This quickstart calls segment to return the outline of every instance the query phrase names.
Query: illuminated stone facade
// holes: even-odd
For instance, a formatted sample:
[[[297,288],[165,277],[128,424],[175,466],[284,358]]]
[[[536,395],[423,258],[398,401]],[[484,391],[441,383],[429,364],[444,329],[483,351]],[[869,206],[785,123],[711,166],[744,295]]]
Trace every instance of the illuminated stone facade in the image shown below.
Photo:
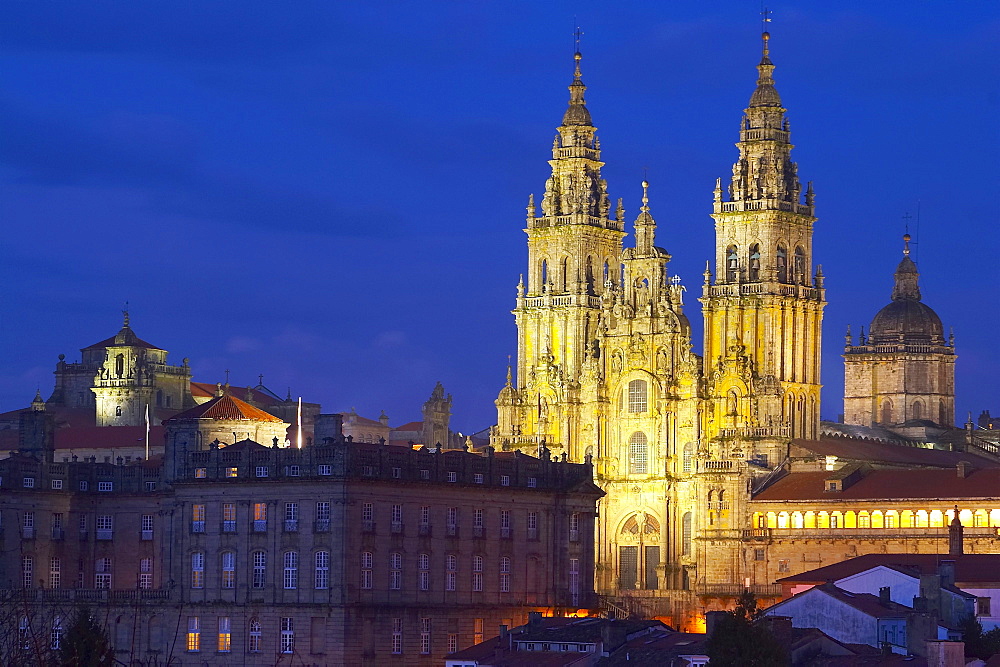
[[[928,420],[942,426],[954,426],[955,361],[956,357],[953,335],[946,342],[942,323],[938,315],[922,301],[918,283],[919,272],[909,253],[909,234],[904,237],[904,255],[896,270],[891,302],[875,315],[866,337],[863,329],[856,346],[849,330],[846,341],[844,417],[846,423],[867,426],[878,424],[889,426],[916,420]]]
[[[683,311],[683,286],[668,270],[669,252],[655,245],[656,223],[650,211],[647,182],[643,182],[642,206],[634,225],[635,244],[624,248],[625,218],[621,199],[613,212],[601,174],[600,145],[584,98],[579,52],[567,110],[553,145],[552,172],[538,211],[532,195],[527,209],[528,269],[518,285],[514,313],[518,331],[518,360],[498,398],[498,424],[491,437],[495,447],[536,453],[542,446],[573,461],[593,460],[599,485],[607,492],[597,525],[598,588],[609,594],[646,598],[649,610],[665,615],[692,608],[694,591],[743,581],[738,541],[709,551],[698,546],[701,530],[746,527],[749,490],[785,457],[790,437],[817,437],[819,425],[820,326],[825,303],[821,270],[812,271],[813,194],[803,190],[790,157],[789,128],[773,80],[766,33],[757,86],[741,123],[739,153],[727,197],[719,180],[715,189],[716,273],[707,267],[701,299],[706,333],[703,358],[694,353],[689,322]]]

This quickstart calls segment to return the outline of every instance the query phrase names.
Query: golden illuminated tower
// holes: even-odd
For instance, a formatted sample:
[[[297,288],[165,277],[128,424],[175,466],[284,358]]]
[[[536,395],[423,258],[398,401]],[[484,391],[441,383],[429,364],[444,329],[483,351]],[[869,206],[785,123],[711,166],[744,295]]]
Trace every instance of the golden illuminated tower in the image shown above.
[[[552,147],[551,172],[538,216],[532,195],[527,211],[528,259],[527,283],[520,281],[514,313],[518,331],[517,392],[503,391],[498,401],[499,430],[509,442],[528,444],[546,441],[551,448],[576,442],[572,436],[579,395],[579,378],[587,355],[593,351],[606,284],[617,276],[623,229],[621,208],[616,219],[611,218],[606,182],[601,178],[600,146],[584,97],[585,88],[580,75],[581,54],[577,51],[569,104]],[[583,452],[569,451],[574,460],[582,459]]]
[[[705,326],[704,368],[714,406],[705,426],[709,437],[737,442],[751,438],[756,444],[749,456],[781,457],[782,441],[790,437],[813,438],[818,436],[820,405],[820,351],[822,312],[825,305],[822,272],[818,266],[813,274],[813,195],[811,184],[803,196],[791,150],[789,124],[772,76],[774,66],[769,57],[769,35],[765,31],[757,85],[741,122],[738,161],[734,164],[728,199],[724,197],[720,178],[715,189],[716,252],[714,284],[707,268],[702,301]]]

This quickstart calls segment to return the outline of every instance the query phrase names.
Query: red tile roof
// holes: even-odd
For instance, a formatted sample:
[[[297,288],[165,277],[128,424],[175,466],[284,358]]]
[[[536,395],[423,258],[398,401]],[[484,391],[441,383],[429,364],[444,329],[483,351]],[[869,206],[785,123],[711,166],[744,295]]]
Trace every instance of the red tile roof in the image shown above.
[[[826,500],[867,500],[965,498],[1000,498],[1000,468],[972,470],[963,478],[958,476],[954,468],[947,469],[900,469],[871,471],[842,491],[836,492],[825,491],[825,482],[834,473],[822,471],[789,473],[755,495],[753,501]]]
[[[88,426],[56,430],[54,435],[55,449],[104,449],[141,446],[145,444],[145,435],[146,431],[144,426]],[[149,442],[151,446],[162,447],[164,443],[165,431],[164,426],[150,426]]]
[[[793,440],[791,455],[794,459],[810,454],[821,456],[835,456],[841,459],[908,466],[941,467],[954,467],[960,461],[967,461],[977,468],[1000,467],[1000,462],[971,453],[919,448],[878,441],[836,437],[817,440]]]
[[[806,584],[820,584],[830,581],[836,581],[879,566],[916,570],[923,574],[935,574],[941,561],[950,560],[955,562],[955,580],[957,586],[1000,582],[1000,554],[972,554],[952,555],[903,553],[899,554],[880,554],[864,555],[780,579],[776,583],[793,585]]]
[[[283,423],[281,419],[228,394],[225,394],[174,416],[164,422],[187,419],[245,420]]]
[[[393,431],[404,431],[411,432],[409,431],[417,432],[422,431],[423,427],[423,421],[414,421],[392,428]]]
[[[138,338],[134,332],[126,325],[114,336],[84,348],[84,350],[99,349],[103,349],[112,346],[118,346],[125,345],[150,349],[163,350],[161,348]]]
[[[282,402],[269,393],[260,390],[256,388],[250,388],[230,387],[229,392],[245,401],[251,400],[255,403],[263,405],[275,405]],[[201,398],[208,397],[214,397],[218,389],[218,385],[210,383],[195,382],[191,381],[191,388],[192,396]],[[247,395],[249,392],[249,399]]]

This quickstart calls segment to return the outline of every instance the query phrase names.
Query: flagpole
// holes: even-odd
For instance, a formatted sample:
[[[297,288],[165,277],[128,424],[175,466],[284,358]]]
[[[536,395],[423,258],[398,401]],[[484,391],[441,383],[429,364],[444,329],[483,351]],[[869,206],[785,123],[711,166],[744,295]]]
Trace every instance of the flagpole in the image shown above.
[[[147,402],[145,413],[145,457],[147,461],[149,458],[149,444],[150,424],[149,405]]]

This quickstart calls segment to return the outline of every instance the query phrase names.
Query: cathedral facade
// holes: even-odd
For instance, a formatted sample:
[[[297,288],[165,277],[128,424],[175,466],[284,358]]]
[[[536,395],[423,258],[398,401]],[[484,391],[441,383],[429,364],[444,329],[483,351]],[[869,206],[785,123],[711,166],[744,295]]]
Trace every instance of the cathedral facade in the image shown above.
[[[514,314],[518,331],[517,362],[497,400],[498,421],[491,438],[497,449],[545,450],[573,461],[592,461],[598,483],[604,491],[597,532],[597,587],[608,595],[648,599],[659,613],[692,592],[743,580],[738,543],[707,548],[699,541],[709,533],[741,528],[751,488],[785,458],[790,438],[816,438],[819,432],[820,330],[825,302],[822,273],[813,260],[813,191],[799,182],[784,108],[775,88],[766,32],[757,84],[740,124],[739,153],[728,188],[719,180],[714,191],[715,263],[706,267],[701,300],[706,335],[702,355],[696,354],[678,277],[669,272],[670,253],[656,245],[656,224],[649,202],[649,185],[643,181],[642,206],[634,224],[634,244],[627,245],[622,201],[612,208],[601,172],[600,142],[585,102],[579,52],[567,109],[552,148],[551,173],[538,209],[532,195],[527,209],[528,267],[518,286]]]

